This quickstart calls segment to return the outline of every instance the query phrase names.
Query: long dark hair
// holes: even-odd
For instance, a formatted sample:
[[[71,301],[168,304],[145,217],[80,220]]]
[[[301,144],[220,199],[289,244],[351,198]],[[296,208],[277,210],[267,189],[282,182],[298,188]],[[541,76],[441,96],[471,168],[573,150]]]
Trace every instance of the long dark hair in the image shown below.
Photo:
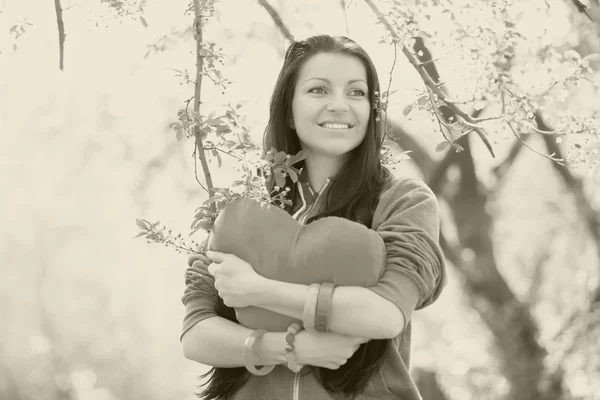
[[[378,109],[372,107],[364,141],[345,158],[341,167],[329,187],[323,212],[307,221],[309,223],[327,216],[336,216],[358,222],[370,228],[374,211],[378,203],[379,196],[390,173],[381,163],[380,153],[384,130],[383,121],[378,119]],[[296,154],[301,150],[299,138],[295,130],[291,128],[289,123],[292,112],[292,102],[299,70],[309,58],[320,52],[341,53],[356,57],[364,64],[367,73],[368,95],[371,107],[378,101],[379,81],[374,64],[364,49],[347,37],[340,36],[318,35],[292,43],[286,51],[284,63],[274,88],[270,103],[270,116],[263,140],[263,151],[267,151],[273,147],[288,154]],[[327,391],[352,396],[362,392],[373,375],[383,363],[390,339],[371,341],[361,345],[351,358],[337,370],[317,368],[319,381]],[[210,376],[202,395],[208,399],[229,399],[247,380],[249,375],[245,368],[214,368],[202,377]],[[219,315],[235,321],[235,313],[219,299],[216,310]],[[295,198],[297,188],[288,177],[285,186],[290,188],[289,199]],[[272,180],[266,184],[271,192],[275,185]],[[294,166],[304,167],[303,162]],[[287,207],[287,211],[291,212],[291,207]]]

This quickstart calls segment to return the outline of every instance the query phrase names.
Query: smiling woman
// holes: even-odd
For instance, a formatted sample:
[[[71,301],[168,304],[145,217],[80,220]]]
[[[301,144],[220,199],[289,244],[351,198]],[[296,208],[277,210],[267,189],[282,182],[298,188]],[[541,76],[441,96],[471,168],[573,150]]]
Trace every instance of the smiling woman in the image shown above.
[[[238,203],[220,213],[213,230],[208,255],[190,255],[183,301],[186,307],[181,339],[185,357],[214,367],[203,396],[208,399],[357,399],[421,399],[409,372],[411,327],[410,318],[413,311],[433,303],[439,296],[446,281],[444,261],[439,245],[439,211],[435,196],[420,179],[394,177],[381,163],[380,152],[384,127],[376,106],[379,81],[372,60],[361,47],[348,38],[321,35],[290,44],[271,99],[269,121],[264,137],[264,151],[273,148],[291,155],[305,151],[298,183],[287,177],[285,187],[278,188],[272,179],[266,188],[276,196],[284,192],[291,202],[284,211],[252,210]],[[260,321],[260,317],[280,315],[273,321]],[[248,310],[263,310],[251,315]]]
[[[311,157],[326,157],[340,166],[343,157],[356,148],[364,139],[369,121],[370,109],[366,69],[363,63],[355,57],[341,53],[319,53],[308,60],[300,70],[292,104],[292,127],[296,130],[302,147]]]

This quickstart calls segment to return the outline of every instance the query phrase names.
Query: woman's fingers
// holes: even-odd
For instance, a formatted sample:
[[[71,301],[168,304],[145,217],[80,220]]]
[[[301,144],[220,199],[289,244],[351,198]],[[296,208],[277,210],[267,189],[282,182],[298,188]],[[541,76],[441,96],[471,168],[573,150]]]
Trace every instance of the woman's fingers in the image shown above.
[[[218,264],[214,263],[212,263],[208,266],[207,270],[210,275],[214,276],[217,269],[218,268]]]
[[[187,262],[190,267],[197,261],[201,262],[205,264],[209,264],[212,262],[209,258],[202,254],[189,254]]]
[[[212,262],[221,263],[225,261],[225,260],[229,255],[230,254],[214,251],[207,251],[206,255]]]

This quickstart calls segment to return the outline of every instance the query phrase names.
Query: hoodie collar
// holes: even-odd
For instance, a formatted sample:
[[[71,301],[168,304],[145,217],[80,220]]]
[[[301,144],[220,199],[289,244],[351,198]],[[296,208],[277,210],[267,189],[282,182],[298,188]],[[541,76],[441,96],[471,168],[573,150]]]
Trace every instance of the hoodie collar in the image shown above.
[[[311,186],[308,180],[308,170],[303,166],[300,170],[298,181],[300,185],[304,192],[308,192],[315,197],[322,194],[326,188],[333,180],[332,178],[327,178],[322,187],[321,187],[317,193]]]

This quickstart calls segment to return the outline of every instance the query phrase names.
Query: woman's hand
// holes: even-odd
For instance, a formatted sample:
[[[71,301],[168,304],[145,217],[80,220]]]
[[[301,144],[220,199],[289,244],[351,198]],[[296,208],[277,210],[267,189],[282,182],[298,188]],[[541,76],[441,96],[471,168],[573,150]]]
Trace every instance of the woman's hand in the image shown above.
[[[260,292],[260,288],[266,278],[258,274],[250,264],[234,255],[212,251],[208,251],[206,255],[213,263],[208,266],[208,271],[215,279],[215,287],[226,306],[231,307],[248,307],[256,304],[256,300]]]
[[[326,333],[309,330],[302,330],[295,336],[294,347],[298,364],[305,365],[310,365],[335,370],[346,363],[349,358],[354,354],[361,344],[369,341],[370,339],[336,334],[334,333]]]

